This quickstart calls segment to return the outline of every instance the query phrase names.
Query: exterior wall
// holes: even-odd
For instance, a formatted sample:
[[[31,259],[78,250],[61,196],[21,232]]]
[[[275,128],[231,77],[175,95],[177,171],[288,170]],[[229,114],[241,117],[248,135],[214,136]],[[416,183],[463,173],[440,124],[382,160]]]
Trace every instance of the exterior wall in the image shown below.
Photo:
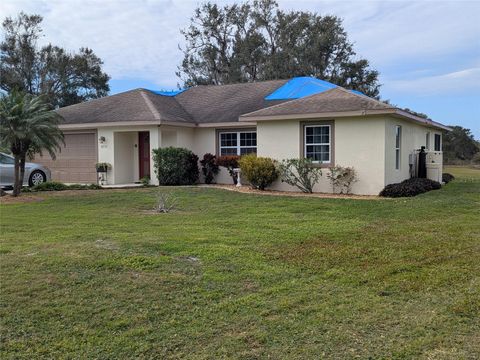
[[[442,135],[441,131],[400,119],[391,117],[387,119],[385,129],[385,185],[400,182],[406,179],[410,178],[409,159],[409,155],[422,146],[426,146],[426,134],[429,133],[430,137],[430,151],[434,151],[434,134]],[[400,170],[395,169],[395,126],[401,126]]]
[[[336,165],[347,166],[353,166],[357,172],[359,181],[352,186],[352,192],[358,194],[377,194],[384,186],[384,150],[385,118],[375,117],[368,118],[340,118],[334,120],[334,161]],[[265,156],[280,160],[291,158],[298,158],[303,156],[302,138],[303,134],[303,124],[308,124],[299,120],[290,121],[266,121],[257,123],[257,152],[259,156]],[[321,180],[313,190],[317,192],[332,192],[331,186],[326,176],[329,170],[325,169]],[[297,191],[299,190],[278,181],[273,185],[274,189]],[[318,123],[314,119],[311,123]]]
[[[209,153],[216,154],[217,134],[217,129],[213,128],[196,128],[194,131],[194,139],[192,151],[199,156],[200,159],[202,159],[204,154]],[[221,167],[219,173],[216,177],[215,181],[219,184],[233,184],[232,179],[228,173],[225,168]],[[200,181],[203,181],[202,177]]]
[[[409,177],[408,154],[426,143],[426,133],[430,132],[430,149],[434,147],[434,134],[441,134],[440,131],[393,117],[370,116],[361,118],[357,117],[329,119],[333,124],[333,157],[335,165],[352,166],[357,172],[359,181],[353,185],[352,192],[358,194],[377,194],[386,184],[401,181]],[[99,128],[97,136],[107,139],[103,144],[98,144],[98,161],[113,164],[107,178],[109,184],[120,184],[138,181],[138,131],[150,131],[150,149],[168,146],[186,147],[202,158],[205,153],[217,154],[217,130],[223,128],[198,128],[167,126],[125,126],[119,127]],[[319,120],[304,121],[299,120],[260,121],[257,125],[257,152],[259,156],[265,156],[279,160],[303,157],[303,124],[323,122]],[[395,170],[395,125],[402,125],[401,170]],[[327,176],[328,170],[324,169],[321,181],[315,188],[315,192],[332,192]],[[232,180],[227,171],[222,168],[215,181],[221,184],[232,184]],[[295,187],[277,181],[271,188],[280,190],[299,191]],[[151,163],[152,184],[158,184],[154,171],[153,160]]]
[[[105,137],[105,142],[98,145],[98,162],[106,162],[112,165],[112,169],[107,173],[107,184],[116,184],[129,183],[134,181],[138,181],[138,131],[149,131],[150,135],[150,149],[161,147],[161,134],[157,126],[132,126],[126,127],[121,127],[98,128],[98,137]],[[150,172],[152,175],[152,184],[158,184],[154,172],[153,162],[150,160]],[[125,176],[129,168],[134,174],[129,177]]]

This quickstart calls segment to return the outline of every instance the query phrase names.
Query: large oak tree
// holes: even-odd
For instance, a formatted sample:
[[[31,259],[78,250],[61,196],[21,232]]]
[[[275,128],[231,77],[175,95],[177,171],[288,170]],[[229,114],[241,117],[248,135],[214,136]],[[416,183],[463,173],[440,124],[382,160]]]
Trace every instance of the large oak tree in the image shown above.
[[[40,47],[38,41],[42,34],[41,23],[43,19],[38,15],[29,15],[22,12],[15,19],[8,17],[3,22],[3,29],[2,40],[0,44],[0,89],[9,93],[14,89],[34,95],[44,95],[45,101],[56,107],[61,107],[100,97],[107,96],[109,89],[109,77],[102,69],[103,61],[90,49],[81,47],[77,53],[72,53],[60,47],[50,44]]]
[[[311,76],[326,80],[344,87],[360,91],[370,96],[378,97],[379,93],[378,72],[370,67],[368,60],[358,58],[343,26],[340,18],[331,15],[323,16],[316,13],[301,11],[282,11],[274,0],[257,0],[253,2],[221,6],[208,2],[196,9],[188,27],[182,31],[186,41],[184,48],[184,57],[177,73],[186,86],[202,84],[222,84],[277,79],[286,79],[296,76]]]

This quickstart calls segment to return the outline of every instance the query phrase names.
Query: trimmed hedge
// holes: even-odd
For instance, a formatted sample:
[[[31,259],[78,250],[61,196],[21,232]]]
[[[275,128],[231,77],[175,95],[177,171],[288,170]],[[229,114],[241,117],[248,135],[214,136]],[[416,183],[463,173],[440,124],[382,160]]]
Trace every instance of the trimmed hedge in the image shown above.
[[[447,184],[456,178],[451,174],[449,173],[443,173],[442,176],[442,181],[446,184]]]
[[[250,154],[241,157],[239,161],[239,165],[241,170],[241,174],[244,175],[253,187],[258,189],[263,190],[267,187],[277,179],[279,175],[275,162],[272,159],[263,157],[258,157],[254,154]]]
[[[400,197],[412,197],[432,190],[441,189],[441,184],[435,181],[429,179],[419,178],[411,178],[404,181],[400,183],[390,184],[385,187],[380,193],[379,195],[383,197],[389,197],[393,198]]]
[[[166,148],[153,149],[153,159],[155,171],[160,185],[191,185],[196,183],[199,179],[198,156],[189,150],[184,148],[166,147]]]

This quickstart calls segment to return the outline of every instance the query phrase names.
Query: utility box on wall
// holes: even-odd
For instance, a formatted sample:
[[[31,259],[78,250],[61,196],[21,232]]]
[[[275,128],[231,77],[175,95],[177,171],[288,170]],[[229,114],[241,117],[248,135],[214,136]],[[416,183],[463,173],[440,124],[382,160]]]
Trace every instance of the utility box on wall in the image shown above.
[[[436,181],[440,183],[442,182],[443,162],[443,153],[440,151],[428,151],[426,157],[427,178]]]

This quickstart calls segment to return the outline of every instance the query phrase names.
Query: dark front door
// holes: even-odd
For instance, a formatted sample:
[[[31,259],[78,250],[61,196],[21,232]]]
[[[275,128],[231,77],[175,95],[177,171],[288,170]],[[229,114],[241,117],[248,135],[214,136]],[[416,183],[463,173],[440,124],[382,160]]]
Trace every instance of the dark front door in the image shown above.
[[[139,141],[138,139],[139,145],[139,175],[140,179],[146,177],[150,177],[150,149],[149,136],[149,132],[139,132]]]

